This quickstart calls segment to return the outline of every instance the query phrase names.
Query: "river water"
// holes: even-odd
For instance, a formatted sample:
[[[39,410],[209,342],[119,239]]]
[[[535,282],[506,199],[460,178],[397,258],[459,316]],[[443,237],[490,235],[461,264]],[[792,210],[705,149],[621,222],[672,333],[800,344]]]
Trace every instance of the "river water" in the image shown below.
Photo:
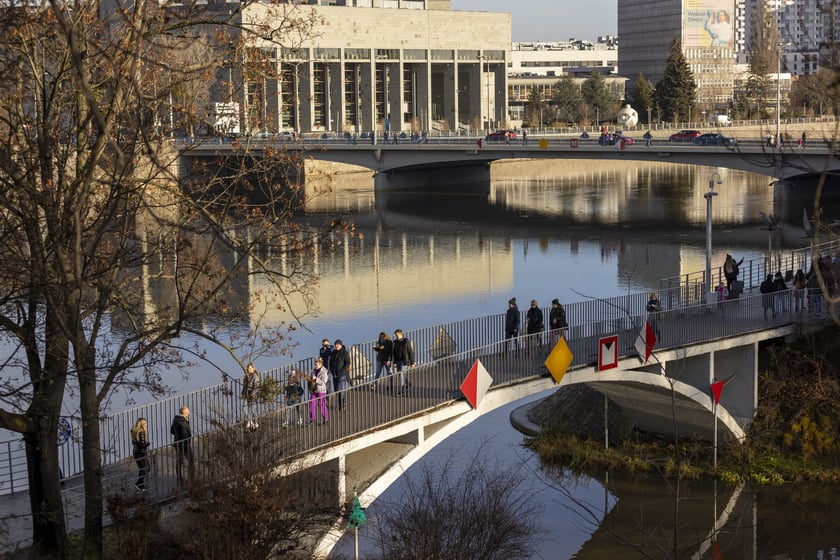
[[[713,171],[723,178],[713,202],[713,266],[721,265],[727,252],[739,259],[763,258],[769,251],[806,246],[798,208],[775,208],[773,187],[768,177],[705,167],[607,162],[519,162],[495,167],[488,195],[453,194],[440,184],[431,192],[373,194],[372,184],[339,178],[332,193],[311,202],[303,219],[314,222],[343,218],[353,223],[360,236],[346,239],[338,251],[318,255],[317,305],[298,328],[288,357],[257,360],[259,370],[314,355],[322,338],[342,338],[348,345],[374,339],[380,331],[407,330],[506,311],[508,299],[515,296],[523,309],[532,297],[545,307],[555,297],[564,303],[655,289],[661,279],[705,269],[706,194]],[[508,414],[520,402],[483,416],[423,458],[434,466],[457,452],[466,459],[478,452],[473,443],[480,442],[503,464],[521,465],[543,512],[537,522],[545,531],[536,558],[635,558],[631,547],[616,548],[604,536],[604,519],[629,532],[628,541],[650,532],[638,527],[645,503],[674,500],[659,496],[664,480],[623,482],[577,478],[570,482],[539,471],[538,459],[520,446],[524,438],[509,426]],[[694,544],[680,548],[678,553],[651,552],[651,558],[706,558],[818,558],[819,550],[828,559],[832,546],[840,546],[840,534],[825,492],[810,493],[797,489],[763,490],[759,501],[750,489],[737,499],[738,522],[714,548],[703,545],[719,512],[731,499],[732,489],[693,487],[684,492],[703,506],[680,518],[682,534],[690,534]],[[219,383],[222,370],[239,377],[235,364],[221,351],[206,349],[215,366],[198,366],[188,378],[169,374],[165,380],[175,394]],[[150,395],[116,393],[110,404],[115,412],[151,400]],[[787,219],[780,230],[763,229],[760,213],[783,212]],[[666,518],[655,517],[653,507],[644,521],[667,527],[674,525],[673,507]],[[336,557],[352,558],[352,543],[344,539],[336,551]],[[398,480],[383,496],[391,499],[404,488]],[[581,504],[588,504],[593,516],[580,517]],[[823,520],[801,526],[802,519]],[[771,510],[767,503],[783,504]],[[375,502],[369,513],[375,519]]]

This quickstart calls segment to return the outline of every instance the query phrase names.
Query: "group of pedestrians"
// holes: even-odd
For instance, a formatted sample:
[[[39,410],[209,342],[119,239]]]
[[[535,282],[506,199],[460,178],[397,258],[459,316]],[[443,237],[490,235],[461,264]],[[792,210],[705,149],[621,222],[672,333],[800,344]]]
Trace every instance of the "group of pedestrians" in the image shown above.
[[[385,332],[381,332],[374,346],[375,360],[374,380],[370,387],[371,391],[376,391],[382,378],[387,378],[389,391],[394,392],[394,374],[399,374],[399,386],[396,393],[397,396],[405,396],[410,386],[410,382],[407,370],[415,365],[415,354],[413,344],[406,336],[402,329],[395,329],[393,339]]]
[[[542,347],[542,338],[538,335],[545,330],[544,315],[536,300],[532,299],[528,310],[525,315],[525,329],[524,334],[528,336],[529,346]],[[520,324],[521,314],[515,298],[511,298],[508,302],[508,308],[505,315],[505,344],[503,352],[507,353],[509,349],[518,350],[516,339],[520,333]],[[568,326],[565,309],[556,297],[553,301],[549,313],[549,343],[552,348],[560,337],[564,337]]]

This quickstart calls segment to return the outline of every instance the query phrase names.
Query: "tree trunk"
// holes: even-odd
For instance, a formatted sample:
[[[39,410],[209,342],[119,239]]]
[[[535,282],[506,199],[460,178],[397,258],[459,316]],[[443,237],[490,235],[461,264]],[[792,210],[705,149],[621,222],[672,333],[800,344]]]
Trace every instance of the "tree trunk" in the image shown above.
[[[85,516],[84,539],[82,558],[86,560],[100,560],[103,554],[103,511],[102,464],[100,446],[100,423],[95,371],[91,360],[85,360],[85,367],[79,371],[80,400],[82,419],[84,481],[85,495]]]
[[[33,543],[30,557],[41,559],[66,559],[67,539],[59,473],[57,445],[58,418],[47,415],[39,415],[36,424],[36,432],[24,434],[27,458],[30,504],[32,516]]]

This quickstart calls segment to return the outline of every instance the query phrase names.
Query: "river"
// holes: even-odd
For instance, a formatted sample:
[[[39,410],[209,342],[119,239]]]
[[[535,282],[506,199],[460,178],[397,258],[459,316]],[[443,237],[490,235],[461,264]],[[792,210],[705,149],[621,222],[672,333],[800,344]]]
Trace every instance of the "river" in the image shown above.
[[[761,258],[771,250],[806,246],[801,223],[787,217],[802,216],[799,208],[775,208],[773,187],[767,177],[706,167],[608,162],[520,162],[496,167],[488,195],[447,194],[422,192],[375,194],[370,186],[340,179],[331,193],[312,202],[302,219],[314,222],[343,218],[355,224],[359,237],[348,239],[342,250],[318,255],[317,305],[298,327],[287,357],[256,360],[260,370],[316,354],[321,338],[341,339],[350,344],[374,339],[380,331],[404,330],[503,312],[512,296],[524,307],[533,298],[546,307],[554,297],[565,303],[657,288],[660,279],[701,270],[705,267],[706,194],[713,171],[723,178],[713,202],[713,266],[721,265],[727,253],[748,259]],[[508,424],[511,405],[479,419],[427,455],[424,461],[434,464],[455,453],[467,458],[477,451],[470,444],[480,441],[501,463],[520,464],[540,499],[541,516],[537,521],[546,531],[535,557],[544,559],[635,557],[625,548],[619,554],[603,541],[603,518],[634,527],[618,511],[616,504],[643,504],[665,485],[662,480],[630,482],[618,487],[605,480],[576,478],[572,484],[539,473],[538,459],[520,446],[524,438]],[[840,546],[840,535],[824,493],[809,493],[796,489],[760,490],[762,499],[738,506],[758,514],[740,515],[735,536],[725,540],[723,555],[711,556],[711,548],[697,558],[819,558],[829,558],[831,546]],[[719,500],[726,504],[733,489],[691,488],[705,508],[702,520],[686,521],[685,530],[698,545],[679,554],[653,554],[652,558],[694,557],[712,527]],[[169,373],[165,381],[175,394],[219,383],[222,371],[241,376],[228,356],[212,348],[205,348],[214,365],[198,365],[188,378]],[[117,411],[151,400],[150,395],[117,392],[110,404]],[[764,230],[760,214],[783,211],[786,218],[780,230]],[[596,518],[581,519],[579,503],[590,503]],[[352,557],[352,547],[343,539],[335,557]],[[780,509],[754,508],[751,504],[782,503]],[[385,493],[385,500],[402,490],[398,481]],[[825,523],[796,524],[800,519],[824,519]],[[794,530],[782,531],[786,521]],[[369,513],[375,517],[375,502]]]

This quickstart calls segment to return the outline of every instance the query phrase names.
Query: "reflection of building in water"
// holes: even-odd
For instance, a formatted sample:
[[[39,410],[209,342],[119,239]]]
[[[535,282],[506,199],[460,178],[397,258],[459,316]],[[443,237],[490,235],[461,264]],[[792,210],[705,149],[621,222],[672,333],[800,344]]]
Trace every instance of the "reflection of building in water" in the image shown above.
[[[350,316],[371,309],[427,301],[439,304],[443,301],[456,301],[464,295],[479,292],[508,292],[513,285],[513,251],[509,241],[482,237],[477,234],[455,235],[412,235],[392,231],[372,234],[369,238],[355,239],[348,235],[331,251],[320,250],[303,258],[311,259],[319,279],[314,294],[316,314],[339,317]],[[253,292],[270,288],[263,278],[253,276],[249,289]],[[290,316],[281,310],[273,310],[265,317],[268,321],[289,320]],[[304,309],[305,302],[296,298],[289,301],[289,308],[297,314]],[[277,301],[267,301],[267,308],[272,309]]]
[[[539,162],[539,177],[527,172],[528,167],[534,167],[534,162],[522,162],[493,168],[490,196],[491,204],[542,214],[565,217],[574,222],[615,225],[632,222],[670,227],[675,224],[682,228],[705,223],[706,202],[703,195],[708,189],[709,176],[716,171],[721,175],[724,184],[716,186],[714,222],[737,225],[757,221],[760,211],[768,211],[766,206],[756,207],[752,202],[757,198],[769,197],[771,210],[773,191],[767,177],[739,171],[690,165],[656,164],[627,165],[623,162],[599,161],[596,165],[586,160],[569,160],[561,162]]]

